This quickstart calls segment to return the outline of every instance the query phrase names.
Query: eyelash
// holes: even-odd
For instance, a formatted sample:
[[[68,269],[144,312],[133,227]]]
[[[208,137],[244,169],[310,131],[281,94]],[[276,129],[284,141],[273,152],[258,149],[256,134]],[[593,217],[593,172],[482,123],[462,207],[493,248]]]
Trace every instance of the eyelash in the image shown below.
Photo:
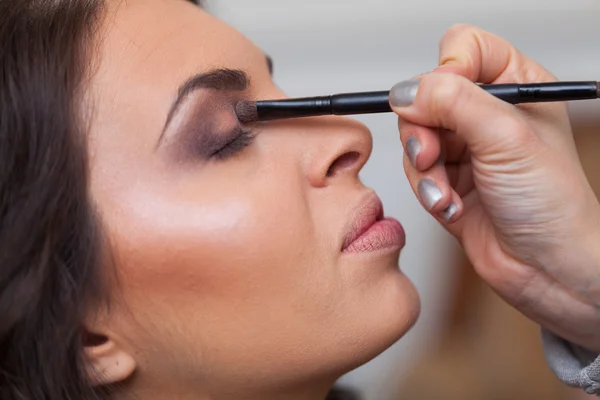
[[[223,146],[214,152],[210,157],[219,160],[224,160],[240,152],[247,147],[253,143],[256,136],[255,132],[251,128],[239,127],[228,142]]]

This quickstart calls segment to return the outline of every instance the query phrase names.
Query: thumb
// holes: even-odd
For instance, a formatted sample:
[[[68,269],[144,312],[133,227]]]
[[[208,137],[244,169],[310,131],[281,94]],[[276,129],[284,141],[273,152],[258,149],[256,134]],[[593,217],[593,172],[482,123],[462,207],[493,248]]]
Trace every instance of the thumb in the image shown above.
[[[465,77],[451,73],[437,72],[423,76],[418,80],[410,80],[398,83],[390,91],[390,105],[394,112],[405,120],[422,126],[442,128],[455,132],[464,140],[473,155],[479,158],[488,155],[496,156],[502,153],[513,156],[528,151],[538,138],[517,108],[496,98]]]

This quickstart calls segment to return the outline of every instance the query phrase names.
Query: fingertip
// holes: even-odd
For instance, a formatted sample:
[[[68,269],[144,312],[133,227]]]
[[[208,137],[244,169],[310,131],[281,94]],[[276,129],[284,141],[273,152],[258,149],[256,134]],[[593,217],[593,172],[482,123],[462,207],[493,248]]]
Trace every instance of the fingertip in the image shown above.
[[[399,125],[401,139],[404,152],[411,167],[418,171],[426,171],[432,167],[440,157],[441,149],[441,142],[436,130],[426,127],[406,122]]]
[[[418,162],[418,157],[422,150],[422,146],[419,140],[416,136],[410,136],[406,142],[405,147],[405,152],[411,164],[415,168],[417,168]]]
[[[459,219],[462,206],[461,204],[456,204],[458,202],[452,201],[443,211],[439,213],[439,217],[444,220],[445,223],[451,224],[455,222]]]
[[[441,221],[441,222],[446,224],[451,225],[458,221],[461,217],[462,213],[464,209],[464,205],[461,198],[455,190],[451,189],[450,200],[446,207],[436,215]]]
[[[429,178],[425,178],[419,181],[417,188],[418,195],[421,202],[427,211],[433,214],[437,214],[445,210],[449,204],[449,200],[447,195],[445,195],[435,181]]]
[[[410,79],[398,83],[392,87],[389,94],[389,98],[390,106],[396,111],[401,108],[409,106],[413,104],[416,98],[417,94],[421,81],[420,79]]]

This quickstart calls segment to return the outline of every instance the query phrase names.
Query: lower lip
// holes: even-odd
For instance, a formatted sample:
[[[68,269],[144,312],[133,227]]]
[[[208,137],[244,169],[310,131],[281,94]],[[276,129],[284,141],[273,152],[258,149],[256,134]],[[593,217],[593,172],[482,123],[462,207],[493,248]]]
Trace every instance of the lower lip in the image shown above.
[[[348,253],[354,253],[371,252],[384,249],[397,248],[402,248],[405,244],[405,232],[400,222],[392,218],[386,218],[376,222],[366,231],[342,251]]]

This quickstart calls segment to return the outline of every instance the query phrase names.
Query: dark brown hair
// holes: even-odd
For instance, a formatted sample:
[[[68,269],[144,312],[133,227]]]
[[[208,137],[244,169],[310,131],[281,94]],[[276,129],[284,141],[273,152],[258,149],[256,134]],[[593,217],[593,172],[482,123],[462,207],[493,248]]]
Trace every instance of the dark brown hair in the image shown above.
[[[108,398],[108,393],[89,387],[84,366],[83,336],[82,323],[85,311],[102,301],[106,293],[101,273],[102,255],[100,229],[88,191],[87,138],[87,117],[82,108],[86,79],[92,74],[94,35],[102,16],[103,0],[1,0],[0,5],[0,400],[91,400]],[[330,399],[350,398],[348,393],[333,390]]]
[[[99,0],[14,0],[0,2],[0,398],[8,400],[16,399],[81,400],[94,399],[98,397],[86,383],[83,361],[81,325],[84,311],[101,294],[99,234],[87,190],[87,160],[85,123],[78,105],[82,97],[81,87],[91,59],[87,53],[93,32],[100,16],[101,4]]]

